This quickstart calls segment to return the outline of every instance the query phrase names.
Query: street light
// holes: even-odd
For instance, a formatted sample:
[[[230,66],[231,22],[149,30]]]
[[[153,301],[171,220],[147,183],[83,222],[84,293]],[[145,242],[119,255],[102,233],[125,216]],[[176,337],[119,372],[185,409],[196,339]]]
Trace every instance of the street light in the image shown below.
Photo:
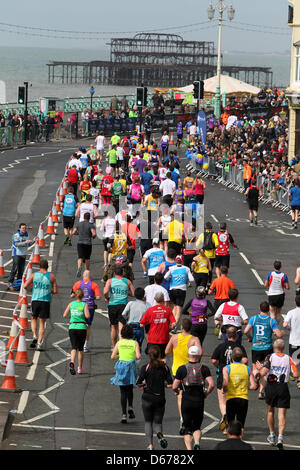
[[[218,50],[217,73],[217,84],[215,102],[215,115],[219,120],[220,114],[220,107],[221,85],[221,56],[222,36],[223,16],[226,9],[228,9],[227,14],[228,14],[228,18],[231,22],[234,18],[235,14],[235,11],[231,3],[228,8],[224,0],[218,0],[214,8],[212,0],[210,2],[208,9],[208,19],[213,20],[215,15],[215,11],[219,12],[218,37]]]
[[[92,85],[89,91],[91,96],[90,106],[91,110],[91,114],[93,111],[93,96],[95,92],[95,90],[93,86]]]

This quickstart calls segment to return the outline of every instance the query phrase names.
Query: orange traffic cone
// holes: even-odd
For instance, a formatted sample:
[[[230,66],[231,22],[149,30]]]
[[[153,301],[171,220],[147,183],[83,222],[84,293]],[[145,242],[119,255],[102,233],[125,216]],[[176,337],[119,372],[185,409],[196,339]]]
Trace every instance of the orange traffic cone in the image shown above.
[[[57,192],[56,195],[56,201],[55,203],[58,214],[61,210],[59,196],[59,192]]]
[[[19,343],[17,353],[15,359],[15,364],[23,364],[28,365],[29,363],[26,345],[25,333],[23,327],[20,332]]]
[[[26,280],[27,280],[31,277],[32,273],[32,262],[30,261],[28,265],[27,273],[26,276]]]
[[[19,298],[18,299],[18,303],[21,303],[21,306],[24,302],[27,306],[28,305],[27,294],[27,292],[25,288],[24,289],[24,284],[26,280],[25,276],[24,275],[22,282],[20,290]]]
[[[58,215],[55,203],[53,203],[52,212],[52,218],[53,222],[57,222],[59,221],[58,219]]]
[[[170,145],[174,145],[174,139],[173,132],[171,132]]]
[[[5,276],[4,266],[3,259],[3,250],[0,250],[0,275],[1,277]]]
[[[67,193],[67,190],[68,184],[66,180],[64,180],[63,183],[63,187],[64,195],[68,194]]]
[[[52,216],[52,212],[50,211],[48,220],[48,224],[46,233],[49,234],[55,234],[54,226]]]
[[[39,242],[38,238],[37,241],[36,241],[34,250],[33,257],[31,262],[34,264],[39,264],[40,262],[40,256],[39,245],[38,240]]]
[[[17,335],[18,333],[18,328],[16,324],[15,325],[15,320],[17,320],[18,319],[17,312],[14,312],[13,316],[12,323],[11,327],[9,340],[7,345],[7,349],[9,349],[11,346],[12,344],[12,349],[16,350],[18,346],[19,339]]]
[[[13,351],[10,351],[8,357],[7,363],[5,371],[5,375],[4,380],[0,389],[6,391],[16,391],[17,389],[15,378],[15,371],[14,356]]]
[[[18,322],[19,322],[23,329],[29,329],[29,324],[28,315],[27,310],[28,312],[28,304],[24,303],[22,303]]]
[[[64,194],[63,185],[62,183],[59,190],[59,198],[60,202],[62,202],[64,198]]]
[[[44,247],[46,246],[44,236],[43,224],[41,223],[39,227],[38,237],[38,241],[39,247]]]

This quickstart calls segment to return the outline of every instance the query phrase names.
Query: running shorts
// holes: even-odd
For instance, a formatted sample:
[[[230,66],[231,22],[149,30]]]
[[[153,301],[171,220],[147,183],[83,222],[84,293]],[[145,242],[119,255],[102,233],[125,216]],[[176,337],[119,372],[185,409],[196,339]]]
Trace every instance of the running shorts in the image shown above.
[[[89,260],[91,256],[92,249],[92,245],[83,244],[79,244],[79,242],[77,245],[78,259]]]
[[[79,351],[83,351],[84,345],[86,338],[86,329],[69,329],[69,335],[71,344],[71,348]]]
[[[229,268],[230,262],[230,255],[216,255],[215,262],[215,267],[216,267],[220,268],[221,266],[225,266]]]
[[[32,316],[35,318],[48,319],[50,315],[50,302],[36,300],[31,302],[31,304]]]
[[[171,289],[169,293],[170,300],[173,304],[178,306],[183,307],[185,301],[186,295],[186,291],[179,289]]]
[[[256,362],[257,361],[263,364],[267,356],[271,355],[273,352],[273,348],[271,348],[267,350],[259,350],[261,351],[256,350],[252,350],[252,363],[255,364]]]
[[[75,219],[75,216],[71,217],[73,216],[63,216],[63,228],[68,229],[69,229],[73,228]]]
[[[229,423],[235,419],[240,422],[243,428],[244,428],[248,409],[248,401],[247,399],[239,398],[233,398],[226,401],[226,412],[228,423]]]
[[[93,321],[95,311],[95,307],[88,307],[89,312],[90,316],[87,320],[86,318],[86,323],[87,325],[91,325]]]
[[[291,208],[294,212],[296,210],[300,211],[300,206],[291,206]]]
[[[129,263],[133,263],[134,258],[135,254],[135,250],[133,249],[127,249],[127,258],[129,262]]]
[[[103,241],[104,247],[104,251],[108,251],[107,244],[109,243],[111,246],[112,248],[113,242],[115,240],[108,238],[104,238]]]
[[[257,213],[258,209],[258,202],[254,201],[248,201],[248,206],[250,211],[256,211]]]
[[[284,292],[283,294],[276,295],[272,295],[268,296],[269,305],[273,307],[282,308],[284,304],[285,296]]]
[[[145,353],[148,354],[148,351],[151,346],[158,346],[160,349],[161,354],[161,358],[165,358],[166,354],[165,356],[165,351],[167,344],[168,343],[164,344],[148,343],[147,342],[147,346],[145,350]]]
[[[125,324],[126,322],[122,314],[126,306],[126,304],[121,304],[119,305],[108,305],[108,313],[110,324],[116,326],[114,325],[118,325],[119,322]]]
[[[266,403],[269,406],[279,408],[286,408],[286,409],[290,408],[290,394],[289,389],[287,383],[270,383],[268,381],[265,389],[265,393]]]

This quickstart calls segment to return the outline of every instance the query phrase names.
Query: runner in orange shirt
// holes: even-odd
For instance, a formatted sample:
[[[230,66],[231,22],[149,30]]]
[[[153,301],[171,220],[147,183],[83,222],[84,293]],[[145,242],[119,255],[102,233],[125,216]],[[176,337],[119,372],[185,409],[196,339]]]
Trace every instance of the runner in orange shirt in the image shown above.
[[[229,289],[236,289],[236,287],[232,280],[228,279],[228,269],[226,266],[222,266],[220,270],[221,272],[221,276],[213,281],[208,292],[209,295],[215,291],[215,298],[214,307],[216,311],[220,305],[225,302],[229,300],[228,293]]]

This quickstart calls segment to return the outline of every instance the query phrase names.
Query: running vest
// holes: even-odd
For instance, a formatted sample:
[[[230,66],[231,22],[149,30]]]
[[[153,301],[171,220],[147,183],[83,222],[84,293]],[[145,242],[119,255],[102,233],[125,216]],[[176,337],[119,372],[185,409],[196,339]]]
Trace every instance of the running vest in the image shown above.
[[[238,328],[239,329],[240,328],[242,324],[242,320],[239,314],[239,305],[237,302],[236,304],[232,306],[227,303],[229,302],[225,302],[223,308],[222,313],[223,325],[232,325]]]
[[[112,248],[112,257],[118,254],[122,254],[125,256],[127,256],[127,238],[125,234],[123,233],[115,233]]]
[[[86,169],[88,165],[89,159],[87,155],[88,154],[82,154],[80,158],[79,159],[82,164],[82,168],[85,169]]]
[[[120,339],[118,345],[119,360],[128,362],[136,359],[136,345],[134,340],[130,340]]]
[[[265,315],[260,315],[255,316],[252,325],[253,336],[252,345],[252,349],[258,351],[271,349],[273,344],[272,337],[273,330],[272,327],[272,320],[269,316]]]
[[[200,299],[196,297],[192,300],[191,307],[191,316],[192,324],[194,325],[203,324],[207,324],[207,318],[208,320],[207,311],[207,300],[205,299]]]
[[[188,361],[188,343],[192,335],[188,335],[184,336],[181,332],[177,335],[178,341],[177,346],[173,350],[173,359],[172,372],[174,377],[175,377],[178,367],[185,365]]]
[[[186,290],[186,288],[188,280],[188,268],[185,266],[175,266],[174,268],[170,269],[171,273],[170,290],[177,289]]]
[[[71,313],[69,329],[75,329],[86,330],[87,328],[85,315],[84,314],[85,302],[72,301],[70,308],[70,315]]]
[[[274,295],[280,295],[284,293],[285,275],[284,273],[274,271],[269,274],[268,278],[269,284],[269,289],[268,294],[269,296]]]
[[[274,382],[281,383],[286,383],[289,381],[289,377],[291,369],[291,361],[289,355],[283,354],[273,353],[270,357],[269,361],[270,365],[269,374],[268,372],[268,377],[272,376]]]
[[[128,282],[126,278],[119,279],[115,277],[113,277],[111,283],[110,292],[109,305],[126,305],[128,302]]]
[[[82,203],[80,207],[80,217],[79,221],[81,222],[84,221],[84,214],[88,212],[90,213],[90,218],[89,222],[92,223],[94,223],[94,207],[92,203]]]
[[[75,199],[74,194],[67,194],[64,199],[63,214],[63,216],[69,217],[73,217],[75,216],[76,208],[76,203]]]
[[[208,266],[208,262],[206,258],[201,256],[202,255],[198,255],[197,259],[195,262],[195,267],[194,272],[197,273],[208,273],[209,271]]]
[[[88,307],[92,308],[93,307],[95,306],[95,294],[92,288],[92,281],[87,282],[89,283],[84,283],[83,279],[80,284],[80,289],[82,289],[84,293],[83,301],[87,303]]]
[[[184,198],[184,190],[180,189],[178,189],[175,191],[174,198],[174,203],[177,204],[179,198]]]
[[[147,206],[147,210],[157,210],[158,208],[158,198],[154,198],[152,195],[149,195],[147,200],[148,204]]]
[[[136,201],[140,200],[142,196],[142,189],[140,184],[132,184],[131,189],[131,198]]]
[[[170,262],[166,260],[165,263],[165,269],[163,273],[164,277],[168,271],[171,266],[175,266],[177,264],[176,261],[172,262]],[[169,291],[170,285],[170,279],[163,279],[162,284],[161,283],[162,287],[163,287]]]
[[[165,255],[163,250],[159,248],[153,248],[149,250],[148,257],[148,273],[154,269],[156,271],[155,267],[156,268],[158,268],[159,267],[161,263],[165,261]]]
[[[248,400],[248,385],[250,373],[250,369],[247,365],[240,363],[231,363],[225,367],[227,367],[229,377],[227,390],[226,395],[226,400],[234,398],[242,398]]]
[[[32,297],[31,301],[40,301],[49,302],[51,301],[51,297],[52,285],[50,278],[50,272],[43,273],[37,272],[34,275],[33,282]]]
[[[219,256],[224,256],[229,255],[229,234],[230,233],[226,232],[219,231],[217,235],[218,237],[219,244],[217,248],[215,250],[215,254]]]
[[[78,183],[78,174],[77,169],[69,169],[68,172],[68,182],[71,183]]]

